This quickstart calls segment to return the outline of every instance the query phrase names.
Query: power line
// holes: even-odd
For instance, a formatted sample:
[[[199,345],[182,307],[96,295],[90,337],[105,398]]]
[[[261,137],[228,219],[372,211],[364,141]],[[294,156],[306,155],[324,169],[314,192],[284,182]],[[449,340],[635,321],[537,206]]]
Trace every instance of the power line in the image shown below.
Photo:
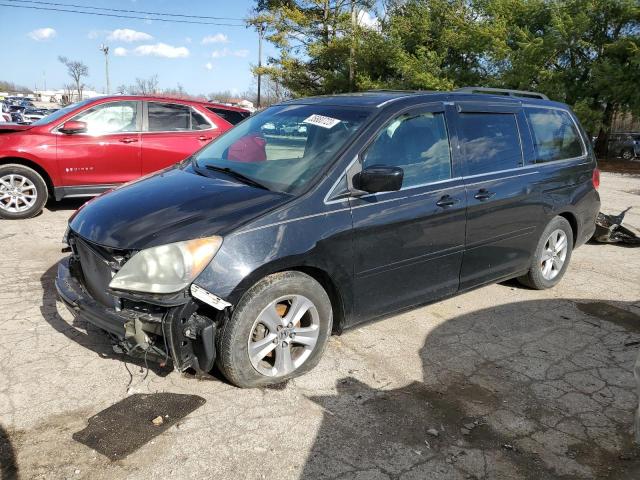
[[[244,18],[228,17],[221,17],[198,15],[191,15],[171,13],[143,11],[102,7],[87,6],[74,4],[50,2],[33,0],[5,0],[3,1],[45,5],[60,7],[68,7],[81,8],[87,10],[99,10],[113,12],[130,13],[148,15],[189,18],[223,20],[235,20],[244,21]]]
[[[0,6],[46,11],[54,11],[88,15],[97,16],[132,19],[158,21],[173,23],[182,23],[193,24],[210,25],[234,27],[246,27],[246,24],[232,24],[228,23],[212,22],[189,20],[174,19],[154,18],[128,15],[124,15],[96,12],[86,12],[60,8],[20,5],[0,3]],[[16,1],[14,0],[3,0],[6,1]]]

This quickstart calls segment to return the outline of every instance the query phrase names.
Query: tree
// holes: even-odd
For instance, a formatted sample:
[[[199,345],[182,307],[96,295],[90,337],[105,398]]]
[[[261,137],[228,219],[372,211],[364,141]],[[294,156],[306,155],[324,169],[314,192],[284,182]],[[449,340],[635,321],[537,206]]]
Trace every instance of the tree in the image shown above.
[[[20,85],[16,84],[13,82],[0,80],[0,91],[14,93],[32,93],[32,90],[27,87]]]
[[[159,87],[158,75],[155,74],[146,79],[136,78],[135,85],[129,86],[129,93],[132,94],[145,95],[149,95],[158,93]]]
[[[295,96],[335,93],[376,88],[446,90],[473,85],[535,90],[572,106],[588,131],[598,133],[597,152],[605,154],[608,133],[615,113],[630,112],[640,116],[640,96],[636,93],[640,78],[640,3],[636,0],[383,0],[374,4],[364,0],[259,0],[250,23],[266,25],[266,38],[280,50],[260,71],[276,80]],[[363,11],[378,17],[375,26],[361,21]]]
[[[269,76],[280,85],[297,95],[309,95],[334,92],[348,91],[356,88],[355,81],[357,66],[358,44],[351,40],[356,38],[356,31],[360,29],[356,20],[361,11],[371,8],[373,0],[259,0],[252,17],[249,22],[254,25],[264,25],[266,29],[266,38],[280,49],[280,57],[268,59],[267,65],[261,68],[259,73]]]
[[[640,79],[640,4],[635,0],[573,0],[548,2],[538,1],[493,1],[492,15],[504,16],[509,24],[507,61],[501,66],[497,81],[501,86],[535,89],[572,106],[589,132],[598,134],[595,151],[601,156],[606,155],[607,139],[615,112],[631,112],[640,116],[640,95],[636,92]]]
[[[58,59],[62,64],[66,66],[68,74],[72,79],[74,83],[77,94],[78,100],[82,100],[82,92],[84,85],[82,82],[82,78],[88,76],[88,68],[85,64],[80,61],[69,60],[66,56],[59,56]]]

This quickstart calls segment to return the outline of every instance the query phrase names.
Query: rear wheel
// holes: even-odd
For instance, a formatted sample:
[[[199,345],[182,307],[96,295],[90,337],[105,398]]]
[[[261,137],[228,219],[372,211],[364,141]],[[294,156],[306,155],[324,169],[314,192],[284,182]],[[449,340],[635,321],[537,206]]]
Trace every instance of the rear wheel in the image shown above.
[[[623,160],[628,161],[630,161],[634,159],[634,154],[633,150],[629,149],[624,149],[626,150],[623,150],[621,155]]]
[[[0,165],[0,218],[9,219],[21,219],[30,218],[40,213],[48,197],[47,187],[43,178],[34,170],[28,167],[18,164],[7,164],[5,165]]]
[[[533,257],[529,272],[518,279],[523,284],[532,288],[540,290],[553,287],[561,280],[569,264],[573,247],[573,232],[569,223],[564,217],[556,216],[549,223],[542,234]]]
[[[270,275],[261,280],[244,294],[230,319],[223,325],[219,339],[218,366],[228,380],[239,387],[254,387],[278,383],[300,375],[310,370],[318,363],[331,332],[332,322],[332,307],[327,293],[315,279],[301,272],[289,271]]]

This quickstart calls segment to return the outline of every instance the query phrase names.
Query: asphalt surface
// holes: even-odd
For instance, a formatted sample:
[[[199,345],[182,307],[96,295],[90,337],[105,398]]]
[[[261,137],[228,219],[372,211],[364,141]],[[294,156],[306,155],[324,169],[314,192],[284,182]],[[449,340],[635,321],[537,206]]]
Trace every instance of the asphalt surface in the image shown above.
[[[0,478],[95,479],[213,478],[460,479],[640,478],[640,454],[633,444],[631,429],[637,401],[632,368],[640,347],[640,250],[613,245],[588,244],[575,251],[569,271],[558,287],[542,292],[527,290],[514,282],[486,287],[442,302],[351,330],[330,340],[324,359],[313,372],[276,389],[239,390],[215,376],[200,380],[114,354],[104,333],[73,320],[56,298],[53,282],[66,220],[80,202],[76,201],[52,205],[41,215],[28,221],[0,222]],[[640,176],[602,174],[603,211],[614,214],[632,205],[626,222],[640,227]]]

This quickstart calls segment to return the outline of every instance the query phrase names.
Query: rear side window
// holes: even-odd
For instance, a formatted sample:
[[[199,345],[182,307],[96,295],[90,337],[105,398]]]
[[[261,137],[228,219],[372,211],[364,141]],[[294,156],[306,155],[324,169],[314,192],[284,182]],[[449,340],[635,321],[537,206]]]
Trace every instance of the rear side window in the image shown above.
[[[184,131],[190,129],[190,124],[191,110],[188,106],[176,104],[169,104],[153,102],[148,102],[148,127],[149,131]]]
[[[230,110],[214,107],[207,107],[207,109],[214,113],[233,125],[235,125],[243,120],[249,116],[249,112],[242,112]]]
[[[475,175],[520,167],[522,163],[522,152],[520,138],[515,114],[509,113],[461,113],[459,117],[460,133],[460,139],[466,163],[466,175]]]
[[[187,105],[156,102],[148,102],[148,131],[153,132],[173,132],[195,130],[202,130],[214,128],[204,117],[204,116]]]
[[[583,150],[577,129],[571,117],[568,112],[560,110],[539,108],[526,108],[525,113],[531,128],[533,138],[537,154],[537,162],[545,162],[578,157],[583,155]]]

